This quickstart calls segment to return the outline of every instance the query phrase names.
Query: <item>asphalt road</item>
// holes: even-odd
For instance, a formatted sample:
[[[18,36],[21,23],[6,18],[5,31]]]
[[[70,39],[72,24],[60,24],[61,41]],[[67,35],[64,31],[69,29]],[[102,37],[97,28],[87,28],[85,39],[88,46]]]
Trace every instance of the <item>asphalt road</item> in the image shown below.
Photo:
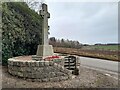
[[[114,61],[110,61],[101,59],[90,58],[86,57],[79,57],[81,64],[81,65],[89,67],[96,69],[102,70],[109,71],[116,73],[118,73],[118,62]]]

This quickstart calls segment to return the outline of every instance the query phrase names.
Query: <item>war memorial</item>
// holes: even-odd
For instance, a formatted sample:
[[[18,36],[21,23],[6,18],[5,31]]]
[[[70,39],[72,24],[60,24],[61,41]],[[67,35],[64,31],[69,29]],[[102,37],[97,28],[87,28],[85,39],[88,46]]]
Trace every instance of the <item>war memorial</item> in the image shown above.
[[[62,23],[59,28],[56,24],[61,22],[57,21],[56,22],[56,18],[64,21],[65,23],[65,18],[60,18],[49,11],[48,5],[42,2],[38,3],[41,6],[37,12],[28,5],[32,5],[31,4],[27,5],[27,2],[7,2],[3,3],[2,18],[2,52],[1,50],[2,58],[2,64],[0,67],[0,74],[1,88],[5,90],[9,88],[14,89],[20,88],[24,89],[35,88],[52,88],[50,89],[64,88],[69,90],[71,88],[81,89],[88,88],[93,89],[98,88],[102,89],[107,88],[115,88],[115,89],[119,87],[119,73],[118,62],[117,57],[118,51],[112,51],[112,49],[108,50],[102,50],[90,48],[88,51],[88,46],[80,47],[74,46],[77,43],[72,43],[75,41],[69,40],[66,42],[70,44],[70,46],[65,43],[66,41],[64,36],[62,40],[56,37],[49,37],[49,31],[51,29],[55,30],[52,32],[58,33],[62,37],[62,35],[56,31],[61,28],[60,27],[64,26],[63,30],[67,30],[65,29],[71,25],[66,26]],[[50,17],[55,17],[52,24],[54,28],[49,28],[49,21]],[[80,12],[76,11],[79,13],[83,13],[80,8],[76,7],[70,11],[74,12],[77,8]],[[67,6],[70,3],[63,4],[56,3],[55,7],[56,6],[63,5]],[[61,6],[57,8],[52,8],[58,15],[57,11]],[[75,24],[72,24],[73,29],[76,33]],[[89,10],[91,13],[91,10],[94,6],[90,5]],[[72,18],[68,12],[66,11],[68,17]],[[31,2],[32,4],[34,4],[36,8],[36,1],[35,3]],[[52,6],[50,3],[50,8],[54,6],[52,2]],[[60,10],[59,13],[63,13],[63,10]],[[69,10],[66,7],[62,9]],[[76,3],[77,5],[81,6],[81,4]],[[80,34],[83,31],[79,28],[80,30]],[[79,34],[80,38],[85,39],[80,36],[82,35]],[[61,30],[60,32],[65,33],[65,32]],[[81,21],[81,19],[79,20],[77,19],[76,21]],[[82,25],[78,23],[81,28]],[[105,58],[107,55],[108,59]],[[76,15],[73,13],[74,17]],[[78,15],[76,18],[80,17]],[[61,41],[64,41],[62,44]],[[99,11],[98,9],[95,10]],[[74,7],[69,7],[72,8]],[[55,26],[54,25],[55,22]]]
[[[54,82],[59,81],[71,79],[75,77],[75,69],[77,69],[77,74],[79,74],[78,71],[80,71],[76,68],[80,65],[79,64],[77,61],[77,57],[75,56],[60,56],[56,54],[54,54],[52,45],[49,45],[48,42],[48,28],[49,30],[48,22],[48,18],[50,18],[50,14],[47,9],[47,6],[44,2],[42,5],[42,9],[39,14],[42,16],[42,44],[37,46],[39,47],[37,49],[36,55],[28,56],[21,56],[15,57],[8,59],[8,71],[11,75],[23,78],[24,79],[29,79],[33,81],[43,82],[54,81]]]

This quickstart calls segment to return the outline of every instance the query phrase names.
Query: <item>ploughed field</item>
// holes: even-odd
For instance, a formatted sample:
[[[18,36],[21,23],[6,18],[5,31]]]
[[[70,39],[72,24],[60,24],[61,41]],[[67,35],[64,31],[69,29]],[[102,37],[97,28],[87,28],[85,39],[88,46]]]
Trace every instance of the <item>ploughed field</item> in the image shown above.
[[[112,50],[98,49],[89,49],[85,48],[87,49],[82,49],[68,48],[58,47],[54,47],[54,52],[59,53],[68,54],[82,56],[96,58],[105,59],[115,61],[120,61],[118,57],[120,54],[120,50]]]

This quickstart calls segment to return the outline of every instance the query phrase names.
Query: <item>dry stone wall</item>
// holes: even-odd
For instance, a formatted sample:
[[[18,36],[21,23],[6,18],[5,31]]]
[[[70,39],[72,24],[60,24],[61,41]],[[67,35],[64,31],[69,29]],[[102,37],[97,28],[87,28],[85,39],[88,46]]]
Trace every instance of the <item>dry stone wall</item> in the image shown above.
[[[25,79],[30,79],[36,81],[43,82],[47,81],[45,82],[50,81],[57,81],[66,80],[73,77],[72,76],[72,75],[70,71],[66,69],[62,66],[58,64],[53,62],[54,61],[41,61],[27,60],[29,61],[25,60],[18,60],[14,58],[10,58],[9,60],[8,58],[8,72],[12,75],[24,78]]]

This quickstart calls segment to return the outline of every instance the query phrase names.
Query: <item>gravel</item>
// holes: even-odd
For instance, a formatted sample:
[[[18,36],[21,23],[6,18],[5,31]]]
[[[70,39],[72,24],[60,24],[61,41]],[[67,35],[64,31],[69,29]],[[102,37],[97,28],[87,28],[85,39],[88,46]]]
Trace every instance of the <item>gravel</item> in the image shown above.
[[[118,80],[112,77],[110,77],[107,75],[105,75],[105,73],[90,69],[86,68],[81,66],[80,69],[80,74],[73,79],[64,81],[56,82],[34,82],[28,79],[29,80],[26,80],[22,78],[15,77],[11,75],[7,72],[7,67],[3,67],[3,65],[1,69],[0,67],[0,72],[2,69],[2,80],[1,79],[0,81],[2,81],[2,89],[3,88],[93,88],[97,87],[104,88],[102,87],[107,88],[117,88],[118,86]],[[1,76],[1,72],[0,74]]]

